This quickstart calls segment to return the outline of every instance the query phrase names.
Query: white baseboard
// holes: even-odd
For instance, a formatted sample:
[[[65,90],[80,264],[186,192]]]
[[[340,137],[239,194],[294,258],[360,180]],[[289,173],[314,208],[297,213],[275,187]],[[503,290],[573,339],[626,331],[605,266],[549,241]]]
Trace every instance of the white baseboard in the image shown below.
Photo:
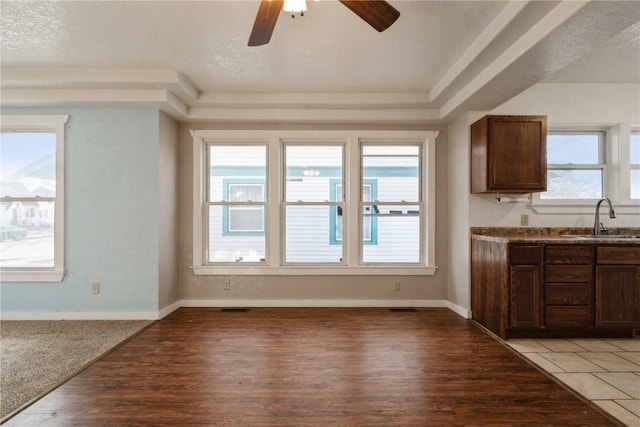
[[[471,316],[470,311],[447,300],[420,300],[404,299],[392,300],[374,299],[370,300],[348,299],[322,299],[318,300],[296,299],[211,299],[204,300],[187,299],[177,301],[163,308],[157,312],[4,312],[0,314],[1,320],[157,320],[165,317],[181,307],[214,307],[281,308],[317,308],[379,307],[383,308],[402,307],[427,308],[447,308],[468,320]]]
[[[446,301],[447,303],[447,308],[464,318],[466,319],[470,319],[471,317],[471,311],[455,304],[450,301]]]
[[[446,300],[387,300],[377,299],[371,300],[341,299],[304,300],[293,299],[289,300],[285,299],[244,299],[234,300],[230,299],[200,300],[187,299],[181,301],[181,307],[256,307],[254,308],[263,307],[301,308],[322,307],[429,307],[448,307]]]
[[[177,301],[165,307],[160,310],[158,314],[158,319],[161,319],[172,313],[174,311],[178,309],[182,306],[181,301]]]
[[[1,320],[158,320],[158,312],[3,312],[0,316]]]

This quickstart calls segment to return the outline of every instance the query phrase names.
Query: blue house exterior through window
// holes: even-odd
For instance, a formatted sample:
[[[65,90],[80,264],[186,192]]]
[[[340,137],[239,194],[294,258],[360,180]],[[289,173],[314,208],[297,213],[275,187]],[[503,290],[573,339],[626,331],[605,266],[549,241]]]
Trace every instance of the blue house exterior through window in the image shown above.
[[[265,221],[264,206],[237,206],[232,205],[224,206],[222,213],[222,234],[226,236],[259,236],[264,235],[265,229],[264,225]],[[232,202],[261,201],[265,199],[265,182],[264,178],[259,178],[231,178],[223,179],[223,199]]]
[[[340,244],[342,241],[342,233],[343,229],[342,214],[341,210],[334,206],[330,206],[330,244]],[[377,230],[378,220],[375,216],[366,216],[363,222],[363,243],[368,244],[377,244],[378,238]],[[363,201],[373,201],[377,199],[377,179],[365,179],[363,183],[362,193]],[[341,181],[333,178],[330,182],[330,193],[331,201],[337,201],[342,200],[342,186]]]

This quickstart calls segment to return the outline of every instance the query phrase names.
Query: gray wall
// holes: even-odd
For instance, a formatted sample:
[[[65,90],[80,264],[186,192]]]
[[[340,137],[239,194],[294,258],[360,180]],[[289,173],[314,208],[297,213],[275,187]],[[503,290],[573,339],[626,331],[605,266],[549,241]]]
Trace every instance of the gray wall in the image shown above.
[[[446,132],[441,132],[436,143],[436,221],[437,225],[436,238],[436,263],[438,270],[434,276],[307,276],[195,276],[190,268],[192,247],[192,157],[193,141],[189,129],[305,129],[305,126],[290,126],[286,127],[260,124],[242,126],[200,123],[183,123],[180,127],[180,188],[180,212],[179,277],[181,297],[186,300],[199,300],[205,302],[209,300],[298,300],[303,304],[312,304],[315,300],[447,300],[447,255],[446,202]],[[392,289],[394,282],[401,281],[401,291],[395,293]],[[231,280],[231,290],[223,290],[223,280]],[[420,127],[419,130],[442,130],[436,127]],[[332,129],[325,126],[314,126],[307,129]],[[380,129],[391,129],[389,126]]]

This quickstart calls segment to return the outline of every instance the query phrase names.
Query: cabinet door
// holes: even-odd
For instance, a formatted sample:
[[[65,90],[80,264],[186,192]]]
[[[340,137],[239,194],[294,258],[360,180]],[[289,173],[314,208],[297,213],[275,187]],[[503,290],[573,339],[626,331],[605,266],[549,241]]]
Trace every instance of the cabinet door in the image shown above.
[[[628,265],[597,265],[596,270],[596,293],[595,304],[596,326],[607,327],[640,327],[640,266]]]
[[[488,188],[497,191],[546,191],[546,120],[536,117],[518,116],[514,117],[494,116],[489,121],[489,161]]]
[[[540,268],[536,265],[511,265],[510,290],[510,327],[514,328],[523,327],[528,328],[541,326],[541,291]]]

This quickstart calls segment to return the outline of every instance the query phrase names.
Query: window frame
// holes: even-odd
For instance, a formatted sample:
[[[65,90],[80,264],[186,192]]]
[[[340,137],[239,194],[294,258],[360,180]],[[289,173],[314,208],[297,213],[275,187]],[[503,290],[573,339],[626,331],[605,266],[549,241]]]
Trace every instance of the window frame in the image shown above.
[[[190,130],[193,140],[193,201],[192,268],[195,275],[395,275],[433,275],[437,269],[435,265],[435,143],[439,131],[427,131],[291,130],[200,130]],[[421,249],[422,258],[420,264],[399,264],[363,265],[359,258],[359,246],[357,236],[361,237],[358,227],[359,222],[357,209],[360,205],[360,141],[375,141],[387,143],[418,143],[422,145],[423,155],[421,169],[423,173],[422,200],[425,212],[422,216]],[[258,264],[243,264],[211,265],[206,263],[206,246],[208,239],[204,225],[206,190],[206,145],[213,142],[232,144],[250,143],[267,145],[267,166],[266,237],[266,262]],[[343,263],[288,264],[284,262],[284,222],[285,204],[284,199],[286,172],[284,164],[284,142],[306,142],[314,144],[337,143],[344,144],[344,198],[350,202],[345,205],[344,232],[348,236],[343,249]]]
[[[330,266],[343,265],[345,262],[345,248],[343,242],[337,242],[341,247],[342,253],[338,262],[317,261],[305,263],[287,259],[287,208],[296,206],[305,207],[320,207],[324,206],[329,208],[329,218],[331,218],[332,208],[342,207],[343,212],[346,212],[346,198],[343,193],[343,200],[312,200],[291,200],[287,199],[288,185],[287,179],[289,166],[287,163],[287,147],[340,147],[341,151],[341,179],[344,184],[347,169],[346,162],[346,144],[342,141],[326,141],[311,139],[281,138],[280,151],[282,167],[282,176],[283,178],[279,184],[282,188],[281,211],[281,222],[282,226],[280,243],[281,253],[281,257],[280,262],[281,266]]]
[[[219,140],[203,141],[200,162],[203,169],[198,173],[202,174],[201,184],[202,198],[202,213],[201,224],[203,236],[199,244],[202,252],[197,251],[194,246],[193,256],[203,256],[200,260],[203,266],[218,268],[224,266],[240,264],[244,266],[251,265],[263,265],[267,262],[269,255],[269,248],[265,245],[265,257],[258,262],[246,261],[242,262],[220,261],[209,261],[209,246],[210,238],[209,209],[214,206],[220,206],[222,210],[222,236],[261,236],[265,235],[268,225],[268,211],[267,206],[269,194],[269,184],[267,179],[269,172],[269,146],[264,141],[260,141],[241,139],[243,140],[234,140],[231,145],[228,140]],[[227,179],[223,178],[222,195],[220,200],[211,200],[211,175],[210,171],[211,159],[211,146],[223,146],[233,145],[247,147],[265,147],[265,177],[255,177],[243,178],[237,177]],[[228,232],[229,214],[228,209],[233,206],[259,207],[263,209],[263,222],[264,232]],[[228,194],[227,182],[236,183],[256,182],[265,186],[263,201],[239,201],[223,200]],[[196,227],[194,221],[194,234]],[[198,169],[194,166],[194,171]],[[194,151],[194,160],[196,156]]]
[[[629,155],[629,159],[630,163],[629,168],[629,179],[627,180],[629,184],[629,196],[630,200],[640,202],[640,198],[632,198],[631,189],[631,172],[634,170],[640,170],[640,163],[631,163],[631,156]],[[637,135],[640,141],[640,128],[634,128],[631,128],[629,142],[629,153],[631,153],[631,144],[633,135]]]
[[[615,124],[576,124],[550,125],[547,133],[583,133],[604,132],[604,160],[606,164],[603,173],[603,197],[608,197],[615,206],[617,214],[637,214],[637,209],[640,204],[640,199],[630,199],[630,136],[632,130],[640,130],[637,126],[631,126],[625,123]],[[597,199],[540,199],[540,193],[531,193],[529,207],[538,214],[570,214],[579,215],[592,214]]]
[[[54,262],[53,267],[39,267],[35,268],[15,267],[0,267],[3,282],[61,282],[65,274],[65,163],[65,138],[66,124],[69,119],[69,115],[1,115],[0,120],[0,132],[50,132],[56,134],[56,163],[55,167],[56,181],[56,196],[49,198],[24,198],[0,197],[0,202],[7,202],[19,200],[30,201],[52,201],[54,205]]]
[[[607,134],[605,130],[587,130],[584,129],[572,131],[568,130],[557,131],[551,130],[547,132],[547,137],[550,135],[598,135],[598,155],[599,163],[589,164],[578,163],[566,164],[553,164],[547,163],[547,174],[552,170],[565,170],[569,171],[584,170],[593,170],[600,171],[601,175],[601,184],[602,196],[594,198],[560,198],[552,199],[542,198],[542,193],[538,193],[539,200],[549,202],[581,202],[592,203],[606,196],[608,186],[607,169],[607,146],[606,142]],[[549,178],[546,182],[549,183]],[[549,152],[547,146],[547,153]]]
[[[425,218],[427,215],[425,207],[429,206],[426,202],[426,196],[430,193],[425,191],[427,179],[424,175],[425,167],[425,158],[429,155],[425,153],[425,145],[410,141],[395,141],[391,143],[386,141],[368,140],[362,140],[360,144],[359,153],[359,158],[360,164],[359,173],[361,182],[366,182],[364,161],[365,153],[365,147],[386,146],[394,145],[414,147],[418,147],[418,187],[416,200],[378,200],[377,194],[374,200],[370,201],[364,201],[361,193],[358,202],[359,221],[364,221],[365,217],[375,218],[376,220],[378,216],[395,215],[391,213],[365,213],[366,206],[389,207],[394,207],[403,206],[409,207],[418,206],[419,213],[419,236],[424,235],[426,226]],[[390,262],[382,263],[378,261],[365,261],[365,242],[359,242],[362,249],[359,254],[359,261],[361,265],[369,266],[382,265],[388,265],[409,266],[424,263],[426,253],[427,249],[420,239],[418,262]],[[360,238],[362,240],[362,228],[359,228]]]

